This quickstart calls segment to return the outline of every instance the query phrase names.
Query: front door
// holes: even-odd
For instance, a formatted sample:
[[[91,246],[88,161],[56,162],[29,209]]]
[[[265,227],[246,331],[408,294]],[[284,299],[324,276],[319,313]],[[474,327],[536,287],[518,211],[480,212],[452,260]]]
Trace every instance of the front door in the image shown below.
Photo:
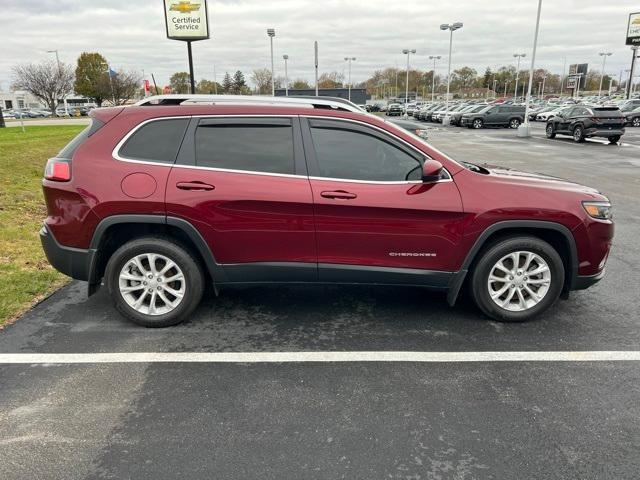
[[[228,282],[276,281],[283,279],[291,281],[312,281],[317,279],[317,263],[311,192],[302,148],[299,118],[295,117],[216,117],[194,119],[188,130],[176,164],[169,175],[166,198],[167,215],[182,218],[195,225],[210,247],[217,263],[222,265]]]
[[[421,181],[424,154],[387,132],[357,122],[311,118],[303,122],[303,133],[313,195],[320,280],[333,281],[384,283],[407,283],[428,284],[432,279],[428,272],[445,272],[453,270],[455,262],[455,252],[462,235],[462,206],[459,192],[448,173],[440,182],[426,184]]]

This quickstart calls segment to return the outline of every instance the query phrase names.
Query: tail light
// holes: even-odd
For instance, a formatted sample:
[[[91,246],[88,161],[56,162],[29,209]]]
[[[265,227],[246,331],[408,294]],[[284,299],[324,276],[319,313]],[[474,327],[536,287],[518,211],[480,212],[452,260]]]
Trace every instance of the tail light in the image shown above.
[[[69,161],[57,158],[52,158],[47,161],[44,174],[45,179],[55,181],[69,181],[71,178],[71,166]]]
[[[597,124],[601,123],[601,119],[597,117],[591,117],[592,122]]]

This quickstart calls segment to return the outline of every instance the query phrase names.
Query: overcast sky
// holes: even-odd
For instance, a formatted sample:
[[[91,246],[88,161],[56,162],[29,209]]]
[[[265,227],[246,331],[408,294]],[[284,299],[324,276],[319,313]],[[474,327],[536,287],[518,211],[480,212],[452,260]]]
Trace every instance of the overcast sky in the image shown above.
[[[429,55],[444,55],[438,70],[445,73],[449,34],[438,29],[441,23],[461,21],[465,26],[454,34],[452,68],[468,65],[481,72],[488,67],[516,63],[512,53],[525,52],[527,63],[531,56],[537,0],[405,0],[400,2],[385,0],[348,1],[328,0],[208,0],[211,39],[193,43],[195,79],[213,78],[215,68],[219,82],[225,71],[243,70],[248,81],[252,69],[269,67],[269,46],[266,28],[276,28],[274,46],[277,76],[284,73],[282,54],[289,54],[289,78],[313,79],[313,42],[318,39],[320,51],[320,72],[334,70],[346,73],[344,56],[356,56],[352,71],[353,83],[366,79],[374,70],[395,65],[404,68],[407,58],[400,52],[404,48],[418,49],[411,66],[425,70],[430,68]],[[166,39],[162,1],[156,0],[0,0],[2,16],[0,67],[0,90],[8,90],[11,65],[23,62],[37,62],[54,56],[46,50],[58,49],[61,61],[74,64],[82,51],[97,51],[106,56],[112,67],[153,72],[159,85],[167,84],[171,72],[188,70],[185,43]],[[611,51],[606,70],[617,77],[623,68],[629,68],[631,52],[624,42],[629,13],[640,11],[639,0],[543,0],[537,66],[561,73],[565,56],[567,63],[585,63],[601,68],[600,51]]]

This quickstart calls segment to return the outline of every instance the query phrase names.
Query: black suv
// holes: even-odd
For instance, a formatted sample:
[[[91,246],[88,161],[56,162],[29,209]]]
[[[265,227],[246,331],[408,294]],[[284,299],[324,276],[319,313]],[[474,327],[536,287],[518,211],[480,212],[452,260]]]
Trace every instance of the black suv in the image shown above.
[[[475,113],[467,113],[463,114],[460,120],[460,126],[465,126],[478,129],[487,126],[499,126],[512,128],[516,128],[524,121],[525,111],[525,107],[516,105],[491,105]]]
[[[473,113],[477,113],[486,108],[487,106],[485,103],[480,105],[471,105],[465,107],[459,111],[451,113],[450,118],[450,125],[459,126],[462,116],[466,113],[472,114]]]
[[[558,134],[571,135],[576,142],[583,142],[585,138],[596,137],[604,137],[608,139],[610,143],[614,143],[618,142],[624,133],[625,118],[617,106],[590,107],[578,105],[571,108],[567,108],[563,110],[557,115],[549,119],[546,126],[546,137],[552,139]]]

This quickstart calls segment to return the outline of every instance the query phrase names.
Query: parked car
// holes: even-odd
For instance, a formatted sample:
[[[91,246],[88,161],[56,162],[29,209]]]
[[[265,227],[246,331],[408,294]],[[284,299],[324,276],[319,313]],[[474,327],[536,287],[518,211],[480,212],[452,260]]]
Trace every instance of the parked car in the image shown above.
[[[433,121],[433,117],[434,113],[443,108],[444,108],[444,104],[443,103],[439,104],[438,104],[432,108],[425,111],[423,115],[423,119],[430,122]]]
[[[546,110],[544,110],[536,115],[536,121],[546,122],[551,118],[557,115],[561,112],[566,109],[571,109],[573,106],[559,106]]]
[[[488,106],[484,104],[479,105],[473,105],[467,106],[460,110],[451,114],[450,124],[456,126],[460,126],[460,121],[464,113],[476,113],[482,110]]]
[[[405,105],[403,109],[403,113],[409,116],[413,116],[416,111],[418,110],[418,106],[414,102],[406,104]]]
[[[466,113],[462,115],[460,122],[461,126],[478,129],[487,126],[500,126],[512,128],[517,128],[524,120],[525,108],[522,106],[502,104],[488,106],[476,113]]]
[[[91,113],[91,124],[45,165],[43,187],[48,212],[39,236],[50,264],[67,275],[88,282],[90,295],[104,284],[118,311],[141,326],[158,327],[176,324],[190,317],[209,283],[217,291],[233,285],[280,282],[419,285],[447,292],[448,303],[454,304],[462,286],[467,285],[476,304],[489,317],[504,321],[524,321],[545,311],[564,293],[589,287],[603,277],[613,235],[610,201],[596,190],[554,178],[455,161],[400,127],[364,112],[346,100],[314,98],[260,100],[250,97],[172,95],[146,98],[134,106],[97,109]],[[193,98],[215,100],[209,104],[187,103]]]
[[[464,105],[449,105],[448,110],[446,106],[445,107],[434,112],[431,117],[433,122],[441,123],[445,115],[449,114],[450,115],[458,111],[464,107]]]
[[[608,139],[610,143],[614,143],[618,142],[624,133],[625,118],[620,111],[618,107],[589,107],[578,105],[571,108],[565,109],[557,115],[548,120],[546,127],[546,136],[551,139],[555,138],[556,134],[571,135],[576,142],[583,142],[585,138],[596,137],[604,137]]]
[[[629,112],[624,113],[625,121],[626,125],[629,125],[635,127],[640,127],[640,106],[636,108],[636,109]]]
[[[397,103],[393,103],[388,105],[387,110],[385,113],[388,116],[399,116],[403,114],[403,106]]]
[[[621,112],[630,112],[634,110],[639,107],[640,107],[640,99],[628,99],[630,100],[625,100],[619,103],[618,106]]]

